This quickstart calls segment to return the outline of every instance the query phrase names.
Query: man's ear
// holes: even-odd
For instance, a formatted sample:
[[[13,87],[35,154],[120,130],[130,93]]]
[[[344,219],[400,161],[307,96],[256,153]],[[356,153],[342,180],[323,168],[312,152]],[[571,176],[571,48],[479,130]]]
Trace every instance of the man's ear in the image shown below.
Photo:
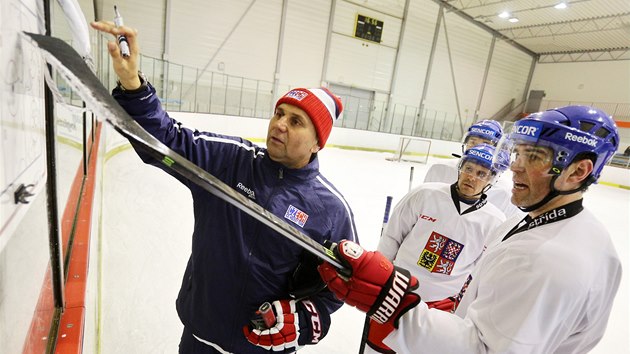
[[[316,153],[320,150],[321,150],[320,146],[317,144],[313,146],[311,150],[311,153]]]
[[[571,183],[575,183],[580,185],[591,175],[594,166],[592,160],[587,158],[573,163],[569,166],[568,171],[569,175],[567,177],[567,182]]]

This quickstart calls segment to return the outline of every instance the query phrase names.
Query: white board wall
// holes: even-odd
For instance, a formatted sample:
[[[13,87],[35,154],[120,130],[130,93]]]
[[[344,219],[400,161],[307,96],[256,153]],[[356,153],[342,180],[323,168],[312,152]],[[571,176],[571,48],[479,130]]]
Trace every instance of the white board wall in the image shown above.
[[[221,115],[178,112],[169,112],[172,117],[182,122],[185,126],[203,130],[216,132],[223,134],[243,137],[254,140],[259,144],[263,144],[266,137],[268,123],[267,119],[250,118]],[[394,134],[365,131],[338,127],[334,128],[326,145],[348,148],[380,150],[385,151],[394,151],[398,146],[400,135]],[[458,142],[431,139],[426,139],[431,141],[430,156],[450,158],[451,154],[459,152],[462,145]],[[613,167],[605,167],[600,181],[619,185],[628,186],[630,179],[630,170]],[[109,134],[106,145],[106,151],[111,151],[128,144],[127,140],[118,134]]]

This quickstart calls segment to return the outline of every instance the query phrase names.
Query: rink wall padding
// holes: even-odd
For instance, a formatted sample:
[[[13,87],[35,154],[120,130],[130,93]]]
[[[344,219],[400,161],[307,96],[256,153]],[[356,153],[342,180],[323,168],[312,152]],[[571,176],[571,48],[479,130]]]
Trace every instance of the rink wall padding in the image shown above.
[[[616,123],[619,129],[620,128],[630,128],[630,121],[621,121],[617,120]]]
[[[87,176],[83,172],[84,168],[83,163],[79,164],[61,220],[62,238],[64,259],[68,259],[64,291],[65,298],[64,309],[60,316],[59,321],[53,321],[54,312],[51,304],[53,297],[50,282],[50,267],[41,290],[38,302],[24,346],[23,353],[43,353],[51,343],[49,337],[55,334],[54,352],[67,354],[72,353],[80,354],[83,350],[83,339],[86,305],[85,305],[88,271],[93,205],[96,182],[96,171],[102,124],[98,124],[90,148],[87,170]]]
[[[65,286],[65,310],[60,320],[56,343],[55,353],[82,353],[83,335],[84,331],[86,303],[86,292],[88,277],[88,272],[94,196],[97,176],[96,171],[102,124],[98,123],[96,133],[90,149],[87,177],[85,177],[78,207],[78,212],[75,220],[72,244],[69,250],[70,255]]]
[[[245,137],[250,140],[264,143],[268,124],[268,119],[213,114],[180,112],[169,112],[170,116],[181,122],[187,127],[216,132],[224,134]],[[360,130],[334,126],[326,146],[345,149],[392,153],[397,149],[401,135],[389,133]],[[599,183],[610,186],[625,189],[630,189],[630,170],[607,165],[602,172]],[[435,139],[429,139],[431,143],[429,156],[440,158],[452,158],[451,154],[459,152],[461,148],[461,142],[447,141]],[[627,123],[630,127],[630,122],[616,121],[618,125]]]

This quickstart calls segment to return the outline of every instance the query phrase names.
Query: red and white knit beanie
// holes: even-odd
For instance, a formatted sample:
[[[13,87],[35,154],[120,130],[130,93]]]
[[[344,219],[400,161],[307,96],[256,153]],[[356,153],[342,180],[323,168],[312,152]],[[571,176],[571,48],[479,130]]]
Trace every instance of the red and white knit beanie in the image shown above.
[[[334,123],[341,113],[343,109],[341,100],[325,87],[308,89],[304,88],[295,88],[288,92],[277,101],[276,106],[285,103],[295,106],[305,111],[314,125],[317,135],[320,149],[324,147],[329,136]]]

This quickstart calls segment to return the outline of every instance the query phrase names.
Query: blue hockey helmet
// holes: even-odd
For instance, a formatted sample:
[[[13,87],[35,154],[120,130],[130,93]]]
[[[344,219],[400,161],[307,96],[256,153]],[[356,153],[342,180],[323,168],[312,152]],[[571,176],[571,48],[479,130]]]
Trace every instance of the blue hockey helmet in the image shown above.
[[[497,149],[490,144],[482,143],[471,148],[465,151],[459,162],[458,169],[459,171],[463,167],[465,162],[471,162],[486,168],[490,170],[491,178],[489,182],[493,183],[499,175],[509,167],[509,155],[504,151],[499,151],[499,156],[495,157],[497,153]]]
[[[487,141],[492,145],[495,146],[503,135],[503,131],[500,123],[494,120],[480,120],[469,127],[464,137],[463,142],[465,146],[470,137],[477,137]]]
[[[550,174],[559,175],[578,155],[592,158],[594,165],[591,177],[586,183],[586,185],[597,181],[604,166],[615,153],[619,145],[619,134],[614,120],[602,110],[587,106],[566,106],[528,115],[514,124],[510,133],[506,135],[499,145],[499,149],[509,151],[517,144],[525,144],[541,146],[551,149],[553,155]]]

